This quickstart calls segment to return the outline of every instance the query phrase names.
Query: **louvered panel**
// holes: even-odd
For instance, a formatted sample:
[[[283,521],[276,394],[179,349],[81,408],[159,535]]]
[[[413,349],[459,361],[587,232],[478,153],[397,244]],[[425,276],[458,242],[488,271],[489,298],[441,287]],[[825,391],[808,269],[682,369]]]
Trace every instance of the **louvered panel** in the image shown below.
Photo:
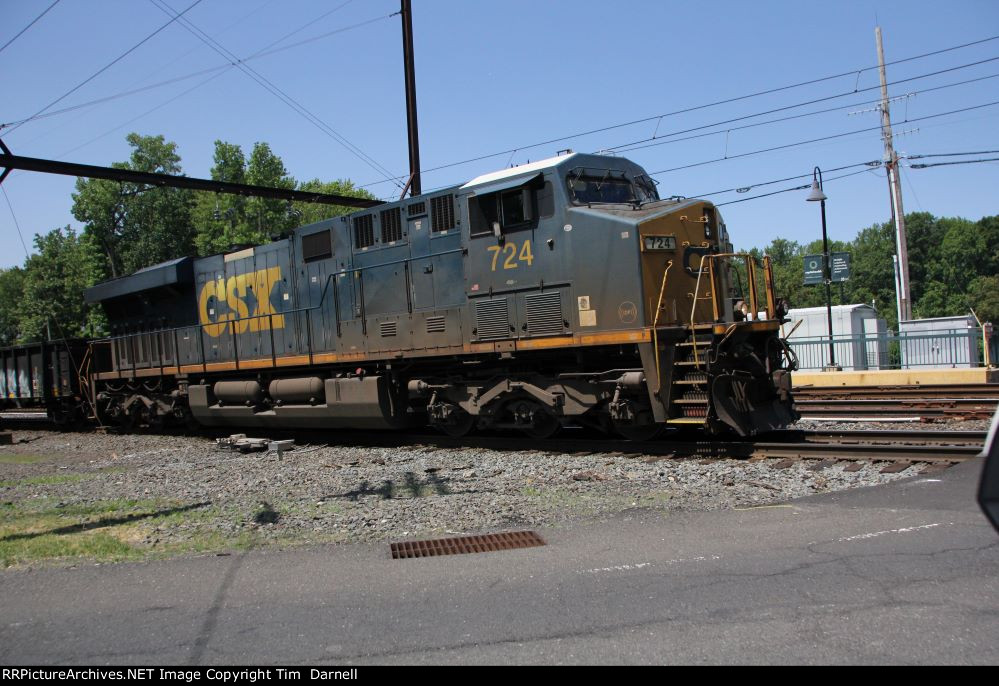
[[[481,340],[488,340],[506,338],[510,338],[510,330],[507,299],[482,301],[476,303],[476,321],[477,337]]]
[[[446,321],[444,316],[435,316],[433,317],[428,317],[426,321],[426,333],[444,333],[446,330]]]
[[[397,335],[397,322],[393,321],[380,322],[380,335],[383,337],[393,337]]]
[[[557,291],[525,296],[528,335],[534,336],[539,335],[561,334],[564,330],[564,320],[562,310],[561,294]]]

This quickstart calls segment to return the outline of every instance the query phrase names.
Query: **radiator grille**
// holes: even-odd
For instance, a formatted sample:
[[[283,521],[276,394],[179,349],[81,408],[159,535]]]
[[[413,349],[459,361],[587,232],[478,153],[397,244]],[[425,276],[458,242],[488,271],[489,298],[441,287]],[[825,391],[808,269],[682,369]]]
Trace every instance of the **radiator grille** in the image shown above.
[[[428,317],[426,321],[426,333],[442,333],[446,331],[446,321],[444,316],[435,316],[433,317]]]
[[[480,340],[490,340],[510,337],[510,329],[507,302],[506,298],[499,300],[476,302],[476,323],[477,335]]]
[[[382,243],[391,243],[402,239],[401,214],[400,208],[391,208],[380,213],[381,221]]]
[[[561,334],[564,330],[564,326],[561,302],[561,294],[557,291],[525,296],[528,334],[531,335]]]
[[[355,237],[355,248],[360,249],[373,245],[375,241],[373,223],[374,215],[369,214],[353,218],[353,225]]]
[[[454,219],[453,194],[436,197],[431,199],[432,219],[432,229],[434,233],[448,230],[454,227],[455,223]]]
[[[383,337],[393,337],[397,335],[397,322],[393,321],[386,322],[380,322],[380,335]]]
[[[408,206],[408,217],[414,217],[420,216],[426,214],[426,206],[425,202],[418,202],[412,204]]]

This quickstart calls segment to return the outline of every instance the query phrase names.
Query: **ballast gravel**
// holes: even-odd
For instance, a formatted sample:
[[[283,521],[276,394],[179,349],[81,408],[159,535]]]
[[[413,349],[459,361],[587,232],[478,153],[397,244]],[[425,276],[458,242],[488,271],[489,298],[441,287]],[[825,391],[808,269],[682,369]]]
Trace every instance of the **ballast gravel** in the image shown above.
[[[393,540],[525,527],[554,526],[582,518],[600,518],[637,507],[667,511],[727,509],[771,505],[818,493],[886,483],[919,474],[920,465],[892,474],[881,474],[882,464],[864,463],[860,471],[843,471],[844,462],[816,472],[805,462],[774,470],[777,460],[697,459],[658,460],[637,455],[507,451],[439,447],[431,444],[392,448],[305,444],[279,455],[266,452],[243,453],[218,446],[213,438],[153,435],[75,434],[35,430],[14,432],[15,445],[0,448],[2,455],[29,457],[22,463],[0,460],[0,503],[18,504],[37,499],[69,506],[123,499],[170,504],[198,515],[190,520],[180,517],[147,529],[135,544],[152,547],[181,542],[209,530],[218,535],[223,550],[227,541],[251,534],[255,544],[293,544]],[[800,421],[795,429],[901,429],[900,425],[856,424]],[[986,430],[988,422],[956,422],[945,425],[907,425],[903,428]]]

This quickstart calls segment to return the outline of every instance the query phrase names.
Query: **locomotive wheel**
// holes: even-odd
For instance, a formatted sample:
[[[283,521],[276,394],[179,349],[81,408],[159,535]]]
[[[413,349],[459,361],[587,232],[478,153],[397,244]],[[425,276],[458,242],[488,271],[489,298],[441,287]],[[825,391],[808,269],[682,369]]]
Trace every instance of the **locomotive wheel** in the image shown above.
[[[529,437],[537,439],[546,439],[551,437],[557,433],[560,428],[560,424],[557,418],[546,413],[539,412],[535,414],[535,421],[530,427],[521,429],[522,432]]]
[[[468,435],[475,428],[476,418],[462,410],[458,410],[449,418],[451,421],[441,424],[436,424],[435,426],[451,437],[462,437]]]
[[[651,440],[657,437],[663,431],[664,425],[655,423],[650,413],[644,412],[638,416],[639,421],[634,423],[615,422],[614,427],[616,432],[626,439],[632,441],[641,442]]]

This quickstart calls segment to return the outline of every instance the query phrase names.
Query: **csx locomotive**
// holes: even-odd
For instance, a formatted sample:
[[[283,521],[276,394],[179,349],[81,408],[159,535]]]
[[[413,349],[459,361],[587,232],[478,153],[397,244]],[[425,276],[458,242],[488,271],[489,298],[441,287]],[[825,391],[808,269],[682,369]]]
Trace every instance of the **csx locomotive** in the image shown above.
[[[787,307],[775,298],[769,260],[733,253],[725,225],[711,202],[679,198],[661,200],[653,180],[637,164],[615,157],[572,153],[480,176],[467,183],[304,226],[279,241],[204,258],[182,258],[92,287],[85,298],[104,307],[112,329],[110,338],[23,352],[23,370],[15,350],[4,353],[3,397],[45,395],[51,411],[66,417],[82,408],[99,421],[127,426],[183,424],[217,427],[390,429],[429,424],[455,436],[479,429],[512,429],[543,438],[568,425],[592,426],[640,441],[671,425],[747,435],[787,426],[796,419],[791,394],[792,355],[780,334]]]

